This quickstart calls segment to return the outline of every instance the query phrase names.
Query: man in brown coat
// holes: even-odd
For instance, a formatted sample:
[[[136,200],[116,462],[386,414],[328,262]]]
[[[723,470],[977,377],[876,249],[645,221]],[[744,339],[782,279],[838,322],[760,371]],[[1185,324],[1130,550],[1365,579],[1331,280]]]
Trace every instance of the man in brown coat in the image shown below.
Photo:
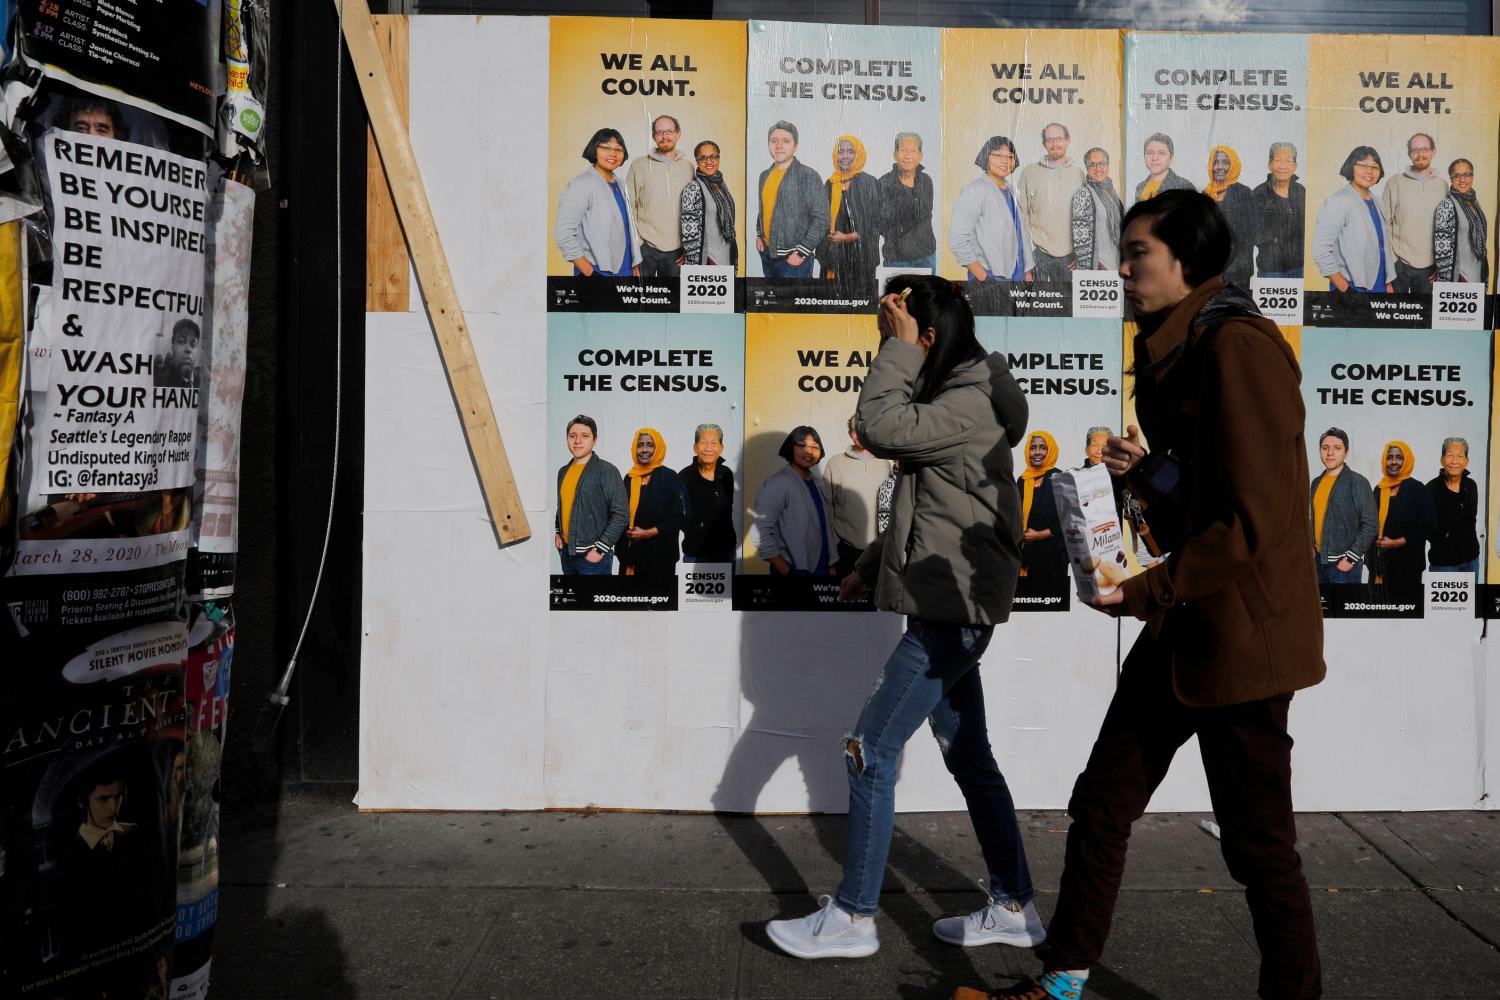
[[[1293,353],[1275,325],[1258,314],[1250,298],[1219,278],[1232,246],[1227,226],[1213,200],[1194,192],[1166,192],[1133,208],[1124,219],[1121,275],[1140,329],[1135,341],[1137,408],[1154,452],[1172,454],[1179,464],[1180,524],[1164,526],[1175,540],[1170,556],[1095,603],[1108,614],[1128,613],[1150,623],[1129,654],[1094,748],[1069,802],[1071,824],[1057,908],[1040,954],[1046,971],[1040,980],[1000,995],[1038,1000],[1075,1000],[1083,995],[1089,967],[1099,959],[1109,930],[1132,823],[1143,814],[1179,746],[1196,734],[1229,872],[1245,888],[1261,959],[1258,995],[1269,1000],[1307,1000],[1321,996],[1320,966],[1309,896],[1296,845],[1287,718],[1293,691],[1318,683],[1324,675],[1321,611],[1308,523],[1310,505],[1299,370]],[[1148,456],[1135,426],[1106,445],[1105,463],[1115,477],[1127,477]],[[962,988],[955,998],[985,996]]]

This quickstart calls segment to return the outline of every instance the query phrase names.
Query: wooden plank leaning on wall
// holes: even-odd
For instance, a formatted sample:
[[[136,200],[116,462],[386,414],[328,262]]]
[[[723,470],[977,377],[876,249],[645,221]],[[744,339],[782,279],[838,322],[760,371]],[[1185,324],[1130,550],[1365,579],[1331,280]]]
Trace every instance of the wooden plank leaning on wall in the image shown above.
[[[397,214],[381,162],[374,132],[371,128],[367,141],[367,191],[366,312],[404,312],[409,310],[409,259]],[[403,126],[409,125],[408,84],[408,18],[403,15],[380,15],[372,18]]]
[[[382,165],[451,388],[494,530],[501,545],[530,538],[529,526],[455,287],[399,105],[366,0],[331,0],[343,13],[343,34],[361,90]]]

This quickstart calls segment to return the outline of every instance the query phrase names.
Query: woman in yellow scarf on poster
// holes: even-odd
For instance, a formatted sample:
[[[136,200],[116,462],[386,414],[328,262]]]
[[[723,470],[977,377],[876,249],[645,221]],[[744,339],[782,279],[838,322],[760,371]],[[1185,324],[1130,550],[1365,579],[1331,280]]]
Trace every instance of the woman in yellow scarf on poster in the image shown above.
[[[1018,478],[1018,488],[1021,495],[1023,528],[1020,577],[1052,578],[1066,576],[1068,572],[1067,554],[1050,482],[1060,456],[1060,450],[1053,436],[1044,430],[1033,430],[1027,440],[1024,469]]]
[[[1436,525],[1436,511],[1429,492],[1418,481],[1406,486],[1415,467],[1414,451],[1404,441],[1392,440],[1384,448],[1384,475],[1373,491],[1378,511],[1377,536],[1367,557],[1371,582],[1408,590],[1420,589],[1426,562],[1426,542]]]
[[[687,495],[680,479],[673,470],[663,467],[667,451],[664,439],[659,431],[648,427],[637,430],[632,443],[634,463],[622,478],[629,498],[627,528],[616,548],[623,575],[657,577],[675,575],[679,554],[679,535],[688,515]]]
[[[1253,269],[1253,253],[1258,210],[1253,191],[1239,180],[1242,168],[1241,160],[1233,148],[1222,144],[1211,149],[1208,160],[1209,183],[1203,191],[1217,201],[1232,234],[1232,252],[1223,276],[1227,282],[1248,290]]]
[[[834,281],[851,296],[873,296],[876,269],[879,264],[882,211],[879,182],[864,171],[867,159],[866,149],[857,137],[850,135],[838,136],[832,155],[834,171],[823,186],[830,208],[830,230],[817,251],[822,277]]]

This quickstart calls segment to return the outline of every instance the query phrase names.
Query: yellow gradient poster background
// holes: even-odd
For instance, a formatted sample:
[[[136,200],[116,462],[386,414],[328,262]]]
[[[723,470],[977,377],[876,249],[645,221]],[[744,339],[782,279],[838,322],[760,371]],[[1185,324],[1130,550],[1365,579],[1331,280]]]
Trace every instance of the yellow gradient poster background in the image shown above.
[[[1406,147],[1415,133],[1431,135],[1435,146],[1430,169],[1446,187],[1448,164],[1461,157],[1474,164],[1474,190],[1489,221],[1489,288],[1494,288],[1497,173],[1497,129],[1500,118],[1500,39],[1481,37],[1314,35],[1309,39],[1308,151],[1298,170],[1307,189],[1305,287],[1308,292],[1328,291],[1329,283],[1313,261],[1313,246],[1317,215],[1327,199],[1348,185],[1338,171],[1354,148],[1367,144],[1378,151],[1385,175],[1370,189],[1376,198],[1382,198],[1390,178],[1412,166]]]
[[[966,274],[947,245],[948,225],[959,191],[982,174],[974,158],[990,136],[1005,135],[1016,145],[1018,161],[1013,180],[1045,155],[1040,136],[1048,123],[1062,123],[1071,135],[1067,156],[1081,167],[1085,151],[1097,145],[1109,152],[1114,185],[1120,190],[1121,137],[1122,33],[1113,30],[1011,29],[946,29],[942,37],[942,72],[943,168],[940,192],[939,274],[961,280]]]
[[[744,259],[745,178],[744,173],[746,26],[744,22],[621,18],[553,17],[550,29],[550,118],[548,152],[548,275],[572,275],[572,266],[563,258],[549,232],[560,194],[572,178],[590,167],[580,154],[595,131],[608,126],[623,133],[630,158],[615,174],[622,183],[635,161],[646,157],[655,147],[651,135],[653,119],[665,114],[678,118],[682,129],[675,152],[690,158],[697,142],[710,139],[721,147],[721,169],[734,198],[741,273]]]
[[[842,452],[850,445],[846,424],[855,411],[864,377],[880,341],[874,316],[779,315],[753,314],[746,317],[745,362],[745,438],[743,456],[743,501],[746,506],[742,573],[768,573],[768,564],[757,555],[752,528],[755,495],[767,478],[785,465],[777,452],[791,429],[804,424],[815,428],[824,445],[824,457]]]

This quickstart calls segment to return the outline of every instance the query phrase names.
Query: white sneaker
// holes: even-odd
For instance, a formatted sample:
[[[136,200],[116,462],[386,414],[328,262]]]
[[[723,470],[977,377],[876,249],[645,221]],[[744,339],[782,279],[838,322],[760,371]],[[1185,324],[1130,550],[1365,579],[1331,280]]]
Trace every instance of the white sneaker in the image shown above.
[[[1035,946],[1045,941],[1046,933],[1032,903],[1028,902],[1019,913],[1008,909],[1001,903],[992,902],[986,906],[963,917],[948,917],[937,920],[933,925],[934,936],[948,943],[966,947],[972,947],[996,943],[1026,948]]]
[[[875,953],[879,947],[874,917],[857,917],[839,908],[830,896],[820,896],[821,909],[801,918],[770,921],[767,925],[768,938],[780,949],[795,957],[806,959],[867,957]]]

